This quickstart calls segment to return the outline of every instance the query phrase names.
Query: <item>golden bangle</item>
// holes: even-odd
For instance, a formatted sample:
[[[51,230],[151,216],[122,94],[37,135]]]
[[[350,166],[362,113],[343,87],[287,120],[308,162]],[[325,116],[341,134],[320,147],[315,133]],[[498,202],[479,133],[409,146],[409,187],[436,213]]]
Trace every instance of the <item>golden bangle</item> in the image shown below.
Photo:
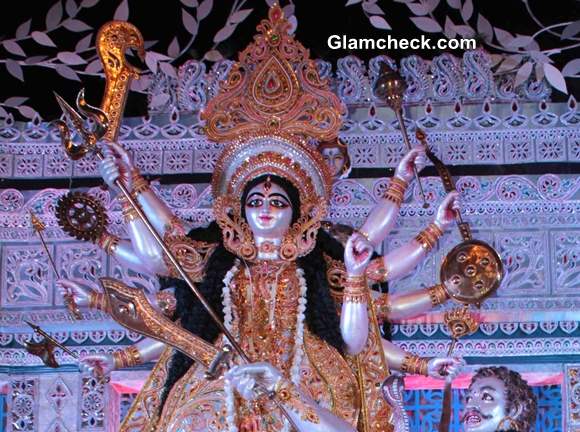
[[[104,293],[101,293],[93,290],[89,296],[89,302],[88,307],[91,309],[96,309],[105,312],[108,310],[108,302],[106,297]]]
[[[113,352],[113,357],[115,369],[120,369],[132,367],[143,364],[142,358],[138,348],[133,345],[119,351]]]
[[[383,257],[379,257],[372,260],[369,264],[366,270],[366,276],[373,281],[378,282],[386,282],[389,276],[388,271],[385,265]]]
[[[131,173],[132,191],[133,195],[137,195],[141,193],[150,189],[149,183],[141,176],[138,170],[133,169]]]
[[[435,246],[439,238],[443,235],[443,231],[434,223],[430,223],[428,226],[415,237],[415,240],[420,243],[423,248],[428,252],[432,250]]]
[[[442,284],[438,284],[428,288],[428,292],[431,299],[432,306],[436,306],[445,303],[449,298],[447,292]]]
[[[419,357],[413,354],[406,353],[401,367],[401,371],[405,373],[412,374],[417,374],[425,376],[428,376],[428,363],[431,358],[423,357]]]
[[[384,195],[385,199],[394,203],[400,206],[404,199],[404,195],[406,190],[409,184],[404,180],[397,177],[393,177],[390,181],[389,185]]]
[[[122,207],[122,213],[123,217],[126,222],[131,222],[139,218],[137,212],[124,196],[123,196],[118,199],[121,203]]]
[[[364,274],[359,276],[347,276],[344,282],[344,301],[347,301],[357,303],[362,303],[367,302],[367,297],[368,287],[366,277]]]
[[[116,250],[120,240],[118,237],[107,232],[105,232],[97,241],[96,243],[100,248],[104,250],[107,255],[113,255]]]

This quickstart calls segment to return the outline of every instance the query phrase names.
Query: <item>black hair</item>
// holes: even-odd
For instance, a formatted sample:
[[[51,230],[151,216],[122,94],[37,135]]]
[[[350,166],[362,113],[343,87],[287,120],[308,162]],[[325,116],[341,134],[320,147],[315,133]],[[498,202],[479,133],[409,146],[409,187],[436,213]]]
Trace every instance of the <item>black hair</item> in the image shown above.
[[[303,270],[307,286],[305,320],[307,328],[314,334],[341,352],[343,351],[343,342],[339,327],[339,319],[335,303],[331,296],[326,274],[327,266],[322,254],[326,254],[334,259],[342,261],[344,254],[343,246],[321,228],[317,235],[316,245],[310,253],[297,259],[297,266]],[[193,229],[187,235],[193,239],[217,244],[216,248],[208,260],[204,278],[197,286],[223,323],[222,297],[223,279],[234,264],[236,256],[228,251],[223,244],[221,230],[216,222],[212,222],[208,227]],[[183,281],[171,278],[160,278],[162,289],[174,286],[177,303],[175,317],[183,328],[211,343],[215,341],[219,334],[218,328],[200,302]],[[161,398],[163,404],[171,388],[187,371],[193,364],[193,360],[176,350],[171,357],[167,378]],[[270,179],[286,191],[293,207],[293,222],[300,217],[300,204],[299,193],[296,187],[284,178],[272,175]],[[250,189],[265,180],[266,176],[261,176],[247,183],[242,196],[240,209],[243,214],[245,200]]]

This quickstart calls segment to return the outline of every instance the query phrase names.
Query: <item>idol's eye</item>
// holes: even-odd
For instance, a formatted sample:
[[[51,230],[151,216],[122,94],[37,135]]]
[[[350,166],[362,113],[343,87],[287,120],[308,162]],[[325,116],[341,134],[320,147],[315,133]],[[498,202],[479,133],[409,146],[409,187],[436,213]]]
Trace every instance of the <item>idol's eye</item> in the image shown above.
[[[344,159],[343,155],[340,154],[336,156],[335,157],[334,159],[338,161],[343,161]]]
[[[249,200],[246,204],[247,207],[255,208],[256,207],[260,207],[263,203],[263,199],[259,198],[256,198]]]
[[[284,201],[283,200],[274,198],[270,200],[271,205],[276,208],[280,208],[281,209],[289,207],[289,205]]]
[[[471,400],[472,399],[471,396],[467,396],[465,399],[465,404],[468,404]]]
[[[482,397],[483,400],[486,401],[494,401],[494,397],[490,394],[488,393],[484,393]]]

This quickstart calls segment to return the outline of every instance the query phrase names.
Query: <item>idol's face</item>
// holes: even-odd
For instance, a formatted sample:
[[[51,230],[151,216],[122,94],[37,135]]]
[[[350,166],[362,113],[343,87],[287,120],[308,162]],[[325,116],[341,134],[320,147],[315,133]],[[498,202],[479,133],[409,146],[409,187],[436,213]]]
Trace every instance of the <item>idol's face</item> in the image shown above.
[[[245,212],[247,221],[255,237],[261,237],[273,239],[281,239],[287,231],[291,223],[293,211],[291,202],[287,194],[281,186],[267,180],[253,187],[248,193],[245,204]]]
[[[493,377],[487,377],[478,379],[472,383],[465,398],[465,408],[462,414],[461,421],[465,432],[492,432],[496,431],[500,423],[508,414],[506,408],[507,404],[506,397],[507,392],[504,384],[500,379]]]
[[[337,177],[341,175],[345,162],[345,157],[343,153],[340,148],[336,147],[331,147],[322,149],[321,153],[327,166],[329,167],[332,177]]]

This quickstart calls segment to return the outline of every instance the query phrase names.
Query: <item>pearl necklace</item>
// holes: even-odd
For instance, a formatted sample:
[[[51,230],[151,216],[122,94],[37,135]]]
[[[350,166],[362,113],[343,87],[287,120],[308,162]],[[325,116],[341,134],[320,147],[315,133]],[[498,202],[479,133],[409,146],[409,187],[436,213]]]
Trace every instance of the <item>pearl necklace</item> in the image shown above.
[[[294,344],[294,354],[292,364],[290,371],[291,381],[297,387],[300,382],[300,368],[303,358],[304,324],[306,305],[306,292],[307,288],[303,270],[297,267],[296,274],[300,288],[297,311],[296,322],[296,332]],[[223,280],[224,284],[222,292],[222,300],[224,316],[224,325],[228,331],[232,332],[232,326],[233,316],[230,283],[239,269],[240,260],[236,260],[233,267],[227,272]],[[234,392],[233,385],[230,380],[225,379],[224,386],[224,390],[226,398],[226,420],[229,432],[238,432],[238,428],[236,424],[236,414]],[[284,418],[284,432],[288,432],[290,428],[288,421]]]

